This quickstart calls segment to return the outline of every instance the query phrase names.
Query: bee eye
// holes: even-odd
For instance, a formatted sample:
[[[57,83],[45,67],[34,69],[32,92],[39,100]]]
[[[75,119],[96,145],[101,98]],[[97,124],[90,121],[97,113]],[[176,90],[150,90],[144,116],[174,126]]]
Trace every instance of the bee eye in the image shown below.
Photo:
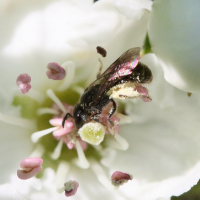
[[[75,120],[75,121],[77,128],[81,128],[83,125],[83,120],[81,116],[82,115],[76,115]]]
[[[77,104],[74,109],[74,113],[73,113],[75,121],[77,128],[78,128],[82,127],[84,123],[84,118],[83,120],[82,115],[84,111],[80,104]]]

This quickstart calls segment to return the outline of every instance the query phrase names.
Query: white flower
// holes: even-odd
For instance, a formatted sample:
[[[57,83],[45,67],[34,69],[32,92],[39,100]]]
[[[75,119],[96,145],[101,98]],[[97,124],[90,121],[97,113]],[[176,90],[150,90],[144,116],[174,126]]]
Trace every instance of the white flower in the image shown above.
[[[79,181],[79,187],[74,199],[117,199],[157,200],[163,198],[169,198],[173,195],[179,195],[188,190],[197,182],[200,176],[199,149],[199,117],[196,111],[200,106],[198,102],[200,97],[196,96],[189,98],[183,92],[179,91],[164,81],[162,71],[154,55],[146,55],[140,60],[151,68],[154,78],[153,82],[148,88],[153,101],[145,103],[141,100],[124,100],[125,112],[131,116],[132,124],[120,125],[120,136],[119,141],[128,141],[130,147],[125,151],[120,150],[120,145],[113,138],[106,135],[104,141],[105,148],[98,146],[94,148],[89,146],[89,151],[85,151],[86,159],[90,166],[88,169],[80,169],[74,159],[78,157],[75,150],[68,150],[66,146],[58,146],[62,143],[56,141],[52,135],[44,136],[39,140],[40,145],[33,145],[30,139],[33,132],[42,130],[50,127],[49,121],[53,115],[40,115],[47,111],[57,115],[59,111],[50,109],[52,102],[46,94],[46,90],[50,88],[64,101],[75,104],[83,90],[95,79],[99,66],[96,45],[102,46],[107,50],[108,54],[106,58],[102,60],[105,69],[126,50],[132,47],[142,46],[146,33],[149,11],[140,8],[150,9],[151,2],[144,0],[144,6],[138,1],[114,1],[102,0],[95,3],[91,1],[61,1],[45,4],[45,1],[38,5],[26,15],[27,10],[23,12],[14,7],[14,1],[9,1],[18,17],[19,22],[10,25],[17,27],[15,31],[8,31],[13,36],[6,35],[5,40],[1,42],[2,73],[0,81],[2,87],[1,92],[0,103],[0,119],[10,123],[0,122],[0,129],[2,160],[0,167],[2,173],[1,178],[0,199],[21,199],[25,198],[32,199],[65,199],[64,194],[58,194],[56,190],[63,186],[64,182],[71,180]],[[34,150],[31,156],[39,153],[43,158],[43,175],[40,179],[34,178],[26,181],[18,180],[16,174],[19,163]],[[46,75],[46,65],[51,62],[64,63],[62,67],[67,69],[67,77],[62,81],[49,80]],[[122,171],[133,175],[133,180],[120,187],[118,191],[114,190],[109,180],[113,171]],[[17,87],[15,83],[17,76],[22,73],[28,73],[31,77],[31,90],[23,97],[19,91],[15,91]],[[61,155],[51,157],[54,149],[61,151]],[[31,8],[35,2],[24,2]],[[138,14],[130,15],[135,8]],[[81,148],[76,147],[80,158]],[[21,118],[17,123],[16,118],[7,117],[9,116]],[[48,96],[55,98],[47,91]],[[130,10],[125,13],[127,6]],[[74,67],[76,72],[73,79]],[[37,128],[33,125],[37,121]],[[193,121],[188,122],[191,116]],[[66,91],[69,85],[70,89]],[[25,127],[15,126],[20,125]]]
[[[198,10],[200,3],[198,0],[187,1],[189,0],[177,0],[175,1],[171,0],[167,1],[161,0],[155,0],[153,5],[148,27],[148,31],[151,45],[152,45],[152,51],[156,54],[163,69],[165,78],[169,83],[178,88],[187,92],[191,92],[191,93],[200,91],[200,81],[199,77],[200,73],[200,68],[199,66],[200,60],[199,56],[200,52],[200,41],[199,37],[200,31],[200,27],[199,14]]]

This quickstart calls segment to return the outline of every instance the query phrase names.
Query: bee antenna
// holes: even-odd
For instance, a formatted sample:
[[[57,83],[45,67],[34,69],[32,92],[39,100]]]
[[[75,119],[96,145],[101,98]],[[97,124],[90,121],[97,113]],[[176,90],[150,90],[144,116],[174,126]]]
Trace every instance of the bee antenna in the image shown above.
[[[74,117],[69,113],[67,113],[63,119],[62,124],[63,129],[64,128],[65,120],[66,122],[67,118],[71,117],[72,118]]]

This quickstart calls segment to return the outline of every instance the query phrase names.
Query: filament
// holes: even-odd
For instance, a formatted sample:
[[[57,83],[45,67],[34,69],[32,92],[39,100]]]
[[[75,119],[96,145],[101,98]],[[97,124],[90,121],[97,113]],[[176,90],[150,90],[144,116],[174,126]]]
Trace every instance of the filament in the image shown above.
[[[0,113],[0,120],[6,123],[19,126],[29,129],[35,129],[36,127],[36,126],[35,122],[31,120],[25,119],[18,117],[14,117],[6,115]]]
[[[40,138],[43,136],[48,134],[58,129],[60,127],[54,127],[44,130],[36,132],[31,135],[31,139],[33,143],[36,143],[39,139]]]
[[[55,114],[55,115],[60,113],[56,110],[52,108],[41,108],[39,109],[38,109],[37,113],[38,115],[49,114]]]
[[[85,156],[84,152],[78,140],[76,140],[76,144],[75,142],[76,146],[76,148],[79,160],[79,162],[77,164],[78,166],[84,169],[85,169],[89,168],[90,164]]]
[[[75,66],[73,62],[72,61],[68,61],[61,65],[63,68],[67,70],[67,75],[64,80],[62,84],[63,85],[61,85],[56,89],[59,91],[63,91],[67,89],[68,89],[72,82],[74,77],[75,70]]]
[[[48,89],[47,91],[47,95],[57,104],[64,114],[65,112],[66,114],[66,110],[62,103],[54,93],[51,89]]]
[[[51,154],[51,158],[54,160],[58,159],[60,156],[63,145],[63,141],[64,140],[60,139],[55,149],[54,148],[54,152]]]

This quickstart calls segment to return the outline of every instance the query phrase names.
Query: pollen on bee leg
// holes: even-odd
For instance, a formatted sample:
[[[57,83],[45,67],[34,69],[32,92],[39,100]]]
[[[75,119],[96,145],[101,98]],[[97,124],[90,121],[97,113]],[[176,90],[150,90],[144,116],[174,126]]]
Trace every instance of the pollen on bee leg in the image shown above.
[[[17,174],[18,178],[23,179],[21,180],[26,180],[38,174],[42,169],[41,164],[42,166],[43,160],[44,159],[37,157],[33,157],[35,158],[27,158],[23,160],[20,164],[21,170],[17,170]]]
[[[152,101],[152,100],[149,95],[148,92],[148,91],[145,87],[137,85],[134,89],[136,91],[141,95],[141,99],[145,102],[149,102]]]
[[[19,87],[19,88],[23,94],[29,93],[28,92],[31,88],[30,81],[31,83],[31,78],[28,74],[24,73],[25,74],[20,74],[17,78],[16,82]]]
[[[98,145],[103,141],[105,134],[105,130],[104,126],[100,123],[96,123],[90,122],[85,124],[79,129],[78,133],[80,136],[82,140],[94,145]]]
[[[125,183],[129,182],[128,181],[133,179],[133,176],[127,173],[124,173],[119,171],[115,171],[112,175],[111,177],[111,181],[112,185],[118,187],[124,184]]]

